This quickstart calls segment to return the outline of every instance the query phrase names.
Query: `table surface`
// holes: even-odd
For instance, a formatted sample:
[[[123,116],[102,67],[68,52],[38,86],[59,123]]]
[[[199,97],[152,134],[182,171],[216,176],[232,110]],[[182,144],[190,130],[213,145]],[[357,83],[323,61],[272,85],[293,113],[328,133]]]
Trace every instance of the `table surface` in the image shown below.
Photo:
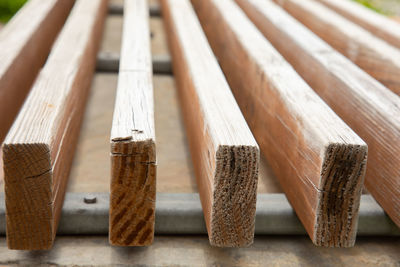
[[[123,264],[146,266],[163,266],[167,265],[184,266],[266,266],[314,266],[400,266],[400,241],[398,237],[358,238],[355,247],[346,249],[315,247],[307,236],[256,236],[254,244],[248,248],[234,249],[210,247],[206,236],[156,236],[153,246],[142,248],[111,247],[106,236],[57,236],[53,250],[47,251],[31,252],[7,250],[5,237],[0,237],[0,265],[32,264],[61,265],[88,265],[105,266]],[[109,140],[117,81],[117,73],[96,73],[93,80],[91,93],[88,103],[71,172],[67,192],[109,192],[110,175]],[[153,79],[155,99],[155,119],[157,146],[157,192],[181,193],[197,192],[193,169],[181,115],[173,75],[154,75]],[[122,16],[108,15],[101,47],[101,51],[119,53],[121,40]],[[153,55],[169,55],[161,18],[152,17],[150,23],[151,30],[153,34],[151,47]],[[258,193],[278,193],[282,191],[267,162],[262,158],[258,189]],[[122,3],[122,0],[112,0],[113,3]],[[149,1],[156,4],[156,0]]]

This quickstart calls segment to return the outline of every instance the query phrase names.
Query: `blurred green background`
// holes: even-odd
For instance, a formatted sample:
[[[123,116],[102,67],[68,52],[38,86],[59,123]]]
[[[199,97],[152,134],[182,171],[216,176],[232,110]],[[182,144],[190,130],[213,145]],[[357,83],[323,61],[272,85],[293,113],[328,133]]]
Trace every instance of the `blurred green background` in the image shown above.
[[[0,0],[0,22],[4,23],[8,21],[19,9],[21,7],[22,7],[25,2],[27,2],[27,0]],[[47,0],[42,0],[45,1]]]

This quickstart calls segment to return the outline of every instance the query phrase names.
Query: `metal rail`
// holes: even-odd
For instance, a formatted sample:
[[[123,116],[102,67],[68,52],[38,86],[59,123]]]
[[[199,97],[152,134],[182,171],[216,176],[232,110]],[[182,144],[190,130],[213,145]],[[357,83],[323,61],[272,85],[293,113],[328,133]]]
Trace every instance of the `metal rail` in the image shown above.
[[[58,235],[108,235],[109,194],[105,193],[90,194],[86,193],[67,193],[66,196],[58,229]],[[198,193],[158,193],[156,203],[155,234],[207,234]],[[284,194],[259,194],[257,198],[257,205],[255,229],[256,235],[306,235],[305,231],[286,198]],[[363,236],[400,236],[400,230],[389,218],[370,195],[362,195],[359,214],[358,235]],[[4,194],[0,194],[0,234],[5,235],[5,219]]]
[[[96,71],[101,72],[114,72],[118,73],[119,69],[119,54],[115,53],[104,52],[100,52],[97,57]],[[171,58],[167,55],[152,55],[152,59],[153,71],[154,74],[172,74]]]
[[[109,7],[108,13],[112,15],[123,15],[123,5],[117,4],[110,4]],[[153,17],[161,16],[161,11],[159,5],[155,4],[153,4],[149,6],[150,17],[151,16],[155,16]]]

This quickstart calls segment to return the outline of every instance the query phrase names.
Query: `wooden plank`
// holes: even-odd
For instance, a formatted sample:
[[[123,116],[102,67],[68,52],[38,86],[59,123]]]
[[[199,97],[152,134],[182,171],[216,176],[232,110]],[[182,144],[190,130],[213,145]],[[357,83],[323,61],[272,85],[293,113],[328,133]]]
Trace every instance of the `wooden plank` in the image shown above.
[[[63,200],[70,167],[80,126],[80,123],[95,65],[97,52],[107,9],[107,0],[79,0],[75,5],[65,26],[56,42],[48,59],[9,133],[3,145],[3,153],[6,203],[7,229],[7,243],[9,248],[26,250],[47,249],[51,248],[56,232]]]
[[[111,134],[111,182],[109,240],[111,244],[122,246],[141,246],[150,245],[154,238],[154,231],[156,180],[156,162],[153,91],[152,78],[152,65],[150,47],[149,17],[147,0],[126,0],[124,7],[124,19],[123,34],[117,92]]]
[[[266,0],[262,2],[255,0],[236,0],[261,31],[309,84],[351,128],[367,142],[369,148],[368,163],[365,185],[368,190],[386,211],[396,224],[400,226],[400,157],[394,156],[400,154],[400,142],[396,141],[400,133],[400,98],[340,54],[281,9],[270,1]]]
[[[346,19],[328,8],[317,2],[312,0],[273,0],[279,4],[287,11],[321,38],[356,64],[395,93],[400,95],[400,50],[390,45],[386,42],[373,35],[366,30]]]
[[[46,59],[53,43],[58,33],[65,21],[74,3],[74,0],[31,0],[26,4],[0,32],[0,121],[0,144],[2,143],[34,81],[39,71]]]
[[[375,35],[383,39],[392,45],[400,48],[400,32],[399,28],[400,26],[398,22],[374,11],[360,4],[353,1],[345,0],[317,0],[320,2],[346,18],[366,29]]]
[[[161,2],[173,60],[173,69],[176,79],[195,171],[200,196],[211,245],[223,247],[234,247],[247,246],[253,243],[259,158],[259,149],[232,94],[221,70],[214,56],[193,10],[188,0],[165,0]]]
[[[71,170],[67,191],[73,193],[89,193],[110,192],[110,181],[111,165],[109,153],[110,126],[112,121],[116,90],[118,75],[113,73],[97,73],[92,83],[91,93],[88,102]],[[154,95],[155,127],[157,139],[156,149],[157,159],[157,172],[156,187],[158,193],[198,193],[197,187],[186,136],[179,106],[177,91],[173,76],[167,75],[153,75]],[[279,183],[265,159],[261,156],[260,163],[257,193],[282,193]],[[0,196],[3,192],[3,186],[0,176]],[[0,160],[0,171],[2,164]]]
[[[321,246],[334,246],[347,247],[354,246],[360,197],[364,178],[367,150],[367,146],[315,93],[262,35],[232,0],[194,0],[195,7],[206,33],[238,102],[264,154],[271,165],[289,200],[306,229],[314,244]]]

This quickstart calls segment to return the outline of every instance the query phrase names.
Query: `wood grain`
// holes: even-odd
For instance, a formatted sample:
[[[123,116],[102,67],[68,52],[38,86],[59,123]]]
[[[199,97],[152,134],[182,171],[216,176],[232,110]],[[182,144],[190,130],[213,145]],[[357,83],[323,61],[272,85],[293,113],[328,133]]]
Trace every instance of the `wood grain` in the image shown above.
[[[56,232],[63,200],[70,167],[73,156],[87,95],[95,65],[97,52],[107,9],[107,0],[79,0],[74,7],[49,57],[3,145],[3,155],[5,182],[7,237],[8,248],[15,249],[34,250],[51,248]]]
[[[394,92],[399,95],[400,93],[400,50],[390,45],[359,26],[346,19],[318,2],[310,0],[274,0],[279,4],[287,11],[299,21],[328,43],[334,48],[347,57],[357,65]]]
[[[364,178],[367,152],[367,146],[315,93],[262,35],[232,0],[192,0],[204,29],[239,104],[264,154],[271,165],[289,200],[315,245],[348,247],[354,246],[360,197]]]
[[[77,147],[71,169],[67,192],[78,192],[83,193],[110,192],[110,181],[111,165],[109,153],[110,126],[112,121],[118,75],[113,73],[97,73],[94,77]],[[156,184],[157,192],[178,193],[198,193],[197,187],[182,117],[179,107],[178,95],[173,75],[155,75],[153,77],[155,109],[155,128],[157,139],[156,145],[157,165],[157,175]],[[258,193],[282,193],[279,183],[265,159],[261,154],[260,163],[258,185],[257,189]],[[3,191],[2,177],[0,172],[0,195]],[[0,171],[2,164],[0,160]]]
[[[118,84],[111,134],[111,183],[109,239],[111,244],[122,246],[140,246],[149,245],[153,242],[154,236],[156,185],[156,163],[153,90],[152,79],[152,66],[150,48],[149,16],[147,0],[126,0],[124,6],[124,21]]]
[[[75,1],[76,0],[31,0],[26,4],[0,32],[0,122],[0,144],[2,143],[35,79],[39,71],[46,59],[53,43],[58,33],[65,21]]]
[[[317,0],[349,20],[359,25],[369,31],[373,34],[383,39],[392,45],[400,48],[400,27],[399,23],[394,20],[376,12],[362,5],[353,1],[345,0]]]
[[[210,241],[212,245],[222,247],[231,247],[248,246],[253,242],[254,234],[255,212],[259,160],[259,153],[258,146],[251,133],[230,90],[216,59],[213,54],[189,1],[185,0],[163,0],[161,5],[169,39],[169,45],[173,60],[173,68],[176,79],[189,142],[201,200]]]
[[[368,164],[365,184],[368,190],[386,211],[396,224],[400,226],[400,159],[394,155],[400,154],[400,143],[397,139],[400,134],[400,98],[355,65],[299,23],[283,10],[268,0],[262,2],[255,0],[236,0],[261,31],[309,84],[350,127],[367,142],[369,149]]]

